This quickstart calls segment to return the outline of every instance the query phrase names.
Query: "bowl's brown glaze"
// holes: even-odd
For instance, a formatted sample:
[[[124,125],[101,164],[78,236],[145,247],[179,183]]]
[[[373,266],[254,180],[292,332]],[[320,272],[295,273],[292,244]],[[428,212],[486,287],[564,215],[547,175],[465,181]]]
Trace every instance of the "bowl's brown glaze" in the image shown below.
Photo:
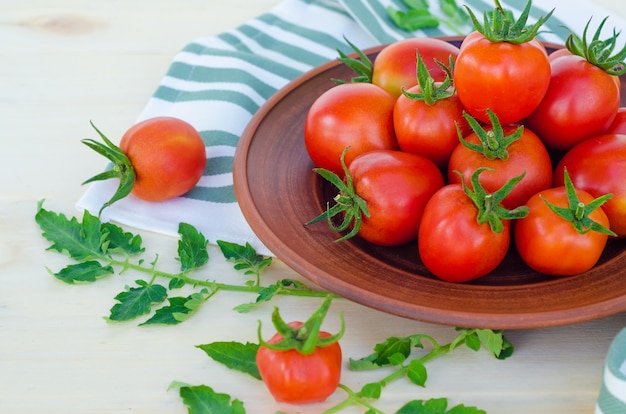
[[[304,227],[303,223],[319,214],[334,194],[328,185],[312,171],[313,165],[303,145],[303,127],[308,108],[322,93],[333,86],[332,78],[349,80],[352,74],[348,68],[337,62],[329,62],[300,77],[275,94],[256,114],[242,136],[234,159],[234,179],[236,195],[244,215],[254,232],[275,255],[298,273],[324,288],[363,305],[403,317],[446,325],[498,329],[534,328],[576,323],[626,311],[626,240],[610,240],[601,261],[591,270],[577,276],[554,278],[536,273],[526,266],[512,248],[504,262],[492,274],[471,283],[455,284],[438,280],[421,264],[415,243],[393,248],[375,246],[357,238],[335,244],[337,235],[322,224]],[[372,60],[382,47],[365,51]],[[445,38],[458,46],[463,38]],[[560,46],[547,44],[548,52],[553,51]]]

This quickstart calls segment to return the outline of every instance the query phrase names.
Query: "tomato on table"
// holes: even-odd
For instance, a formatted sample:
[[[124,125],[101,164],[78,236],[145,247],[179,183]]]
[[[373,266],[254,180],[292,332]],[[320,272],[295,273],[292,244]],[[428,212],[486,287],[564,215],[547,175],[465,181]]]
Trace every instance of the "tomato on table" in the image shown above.
[[[440,279],[450,282],[467,282],[484,276],[491,272],[505,259],[510,243],[510,220],[522,217],[527,213],[525,207],[508,210],[501,206],[501,202],[509,191],[516,185],[522,177],[515,177],[494,193],[487,193],[480,183],[478,177],[486,168],[480,168],[471,176],[472,189],[462,180],[461,184],[448,184],[433,195],[425,207],[419,229],[418,242],[418,250],[421,261],[427,269]]]
[[[564,169],[568,171],[574,186],[589,193],[594,197],[599,197],[605,194],[613,194],[612,198],[601,206],[608,217],[611,229],[619,237],[626,237],[626,135],[616,134],[604,134],[589,138],[578,144],[566,153],[557,165],[554,176],[554,186],[564,186]]]
[[[378,54],[374,60],[373,67],[372,83],[384,88],[396,97],[402,95],[402,88],[407,89],[417,84],[416,73],[418,52],[426,67],[435,81],[440,82],[445,81],[446,73],[437,62],[448,64],[450,60],[455,61],[460,48],[442,39],[426,38],[408,38],[394,42],[384,47]]]
[[[488,22],[486,16],[484,25],[479,23],[475,16],[470,12],[476,30],[466,37],[460,47],[460,51],[455,63],[454,80],[459,98],[468,112],[482,122],[489,122],[488,109],[495,113],[503,125],[520,122],[533,112],[545,95],[550,82],[550,65],[545,47],[535,37],[540,28],[550,16],[542,17],[532,26],[525,26],[531,6],[529,0],[518,21],[512,21],[499,6],[493,13],[493,17]]]
[[[179,196],[191,190],[203,175],[206,163],[206,149],[201,136],[192,125],[181,119],[173,117],[156,117],[139,122],[128,129],[121,139],[119,147],[114,144],[92,124],[94,128],[103,140],[104,144],[91,139],[81,141],[113,162],[113,169],[90,178],[85,183],[112,178],[120,178],[119,188],[114,195],[102,208],[108,206],[131,193],[139,198],[149,201],[162,201]]]
[[[356,156],[365,152],[377,149],[397,149],[397,143],[393,126],[393,110],[395,103],[395,98],[385,90],[375,85],[368,83],[346,83],[334,86],[316,99],[307,113],[304,130],[304,143],[307,151],[315,166],[329,170],[337,174],[343,173],[340,160],[342,153],[346,147],[350,147],[345,157],[346,164],[350,164]]]
[[[285,324],[276,307],[272,315],[272,320],[277,332],[270,340],[264,341],[261,337],[259,328],[259,339],[260,345],[256,355],[256,363],[261,377],[272,395],[276,401],[297,404],[320,402],[326,400],[337,388],[341,377],[342,357],[342,351],[339,341],[343,334],[345,329],[343,318],[341,331],[335,335],[319,330],[330,305],[330,295],[305,323],[297,321]]]
[[[491,122],[491,126],[484,127],[469,115],[465,114],[472,127],[473,132],[460,140],[450,157],[448,168],[448,182],[453,183],[460,183],[463,178],[469,186],[472,173],[481,167],[486,167],[492,170],[483,172],[480,176],[480,182],[487,192],[494,192],[501,187],[509,180],[524,173],[524,177],[510,192],[502,202],[504,207],[513,208],[523,205],[532,195],[541,190],[551,187],[553,179],[552,164],[549,153],[538,136],[529,129],[522,126],[510,125],[502,126],[493,112],[488,111]]]
[[[351,231],[338,240],[344,240],[357,235],[374,244],[385,246],[392,246],[404,244],[416,239],[423,210],[430,197],[444,184],[443,175],[433,162],[420,155],[391,150],[376,150],[357,156],[345,171],[345,182],[338,176],[327,170],[315,169],[319,174],[337,188],[338,193],[334,200],[336,204],[330,207],[317,217],[306,223],[308,225],[324,220],[328,221],[334,231],[341,232],[349,229]],[[333,225],[331,219],[336,216],[342,217],[341,225]]]
[[[575,187],[565,170],[564,179],[565,185],[548,189],[531,197],[526,204],[529,210],[528,216],[516,222],[514,231],[515,245],[523,261],[535,271],[553,276],[572,276],[589,270],[597,263],[604,249],[609,235],[613,235],[609,229],[608,217],[600,207],[611,195],[605,195],[595,199],[591,194]]]
[[[565,43],[572,54],[559,57],[551,62],[551,76],[550,85],[542,102],[528,118],[527,123],[541,138],[548,147],[561,151],[566,151],[585,139],[605,132],[613,123],[617,115],[620,104],[620,81],[618,75],[626,72],[626,68],[621,60],[620,53],[609,56],[617,39],[617,34],[604,41],[598,40],[603,23],[598,28],[593,40],[589,42],[586,36],[589,23],[588,21],[582,39],[572,34]]]

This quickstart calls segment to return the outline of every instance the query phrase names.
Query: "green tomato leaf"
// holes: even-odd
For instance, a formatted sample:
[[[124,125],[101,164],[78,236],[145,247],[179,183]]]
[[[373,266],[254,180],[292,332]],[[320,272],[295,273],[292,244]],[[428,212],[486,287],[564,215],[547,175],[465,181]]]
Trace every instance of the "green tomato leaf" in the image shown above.
[[[260,345],[249,342],[245,344],[237,342],[215,342],[207,344],[195,346],[203,350],[209,357],[231,369],[245,373],[259,380],[262,380],[256,364],[256,354]]]
[[[410,9],[405,12],[400,11],[391,7],[387,7],[387,14],[396,26],[400,28],[411,32],[414,31],[425,28],[431,28],[438,27],[439,23],[439,19],[426,9]]]
[[[410,337],[399,338],[397,337],[389,337],[384,342],[376,344],[374,348],[374,353],[362,358],[356,360],[351,358],[349,360],[349,367],[353,370],[363,370],[376,369],[385,366],[393,365],[393,361],[397,361],[398,357],[397,353],[406,359],[409,355],[411,351],[411,341]]]
[[[382,391],[382,385],[379,383],[370,383],[363,386],[360,392],[360,395],[365,398],[374,399],[379,399],[381,395]]]
[[[143,323],[139,324],[140,326],[145,325],[155,325],[159,324],[168,325],[176,325],[187,320],[193,311],[193,310],[184,305],[189,301],[189,297],[184,297],[179,296],[172,298],[167,298],[169,305],[156,310],[156,311],[152,317]]]
[[[436,399],[431,399],[426,401],[422,400],[415,400],[408,403],[401,408],[396,414],[486,414],[485,410],[481,410],[474,407],[467,407],[461,404],[454,407],[447,412],[448,400],[444,398],[440,398]]]
[[[98,279],[113,274],[115,270],[110,266],[103,266],[99,261],[87,261],[85,262],[69,265],[64,268],[60,271],[56,273],[52,273],[54,277],[66,283],[70,284],[90,282],[94,282]]]
[[[178,243],[178,253],[181,264],[181,270],[184,272],[196,269],[203,266],[208,262],[209,256],[207,248],[208,242],[202,233],[201,233],[192,225],[185,223],[179,223],[178,233],[180,234],[181,238]]]
[[[136,255],[144,252],[145,250],[142,246],[142,240],[141,236],[126,232],[120,227],[111,223],[102,223],[102,231],[108,233],[106,240],[108,243],[107,251],[112,252],[120,252],[129,255]]]
[[[179,289],[185,286],[186,283],[184,279],[175,277],[176,278],[171,279],[168,285],[169,290]]]
[[[53,243],[47,250],[54,250],[68,255],[75,260],[80,261],[103,257],[103,252],[102,245],[104,236],[101,231],[100,224],[100,220],[86,211],[84,213],[83,222],[81,223],[73,216],[70,220],[62,213],[59,214],[45,210],[40,202],[35,218],[42,231],[43,237]]]
[[[428,377],[426,368],[424,364],[418,360],[412,360],[409,364],[407,375],[411,382],[422,387],[425,387],[425,384]]]
[[[464,8],[459,6],[455,0],[439,0],[439,4],[441,9],[444,14],[450,18],[452,23],[458,26],[462,26],[469,22],[470,18],[469,15]]]
[[[245,414],[245,410],[242,402],[237,399],[231,401],[231,397],[227,394],[220,393],[216,393],[212,388],[204,385],[198,386],[182,386],[179,390],[179,394],[183,400],[188,409],[188,414]]]
[[[161,303],[167,298],[167,290],[163,286],[156,284],[151,285],[141,279],[135,282],[140,286],[135,288],[129,288],[125,291],[118,294],[115,298],[119,303],[115,305],[111,308],[109,319],[115,321],[125,321],[133,319],[150,312],[153,305]]]
[[[218,240],[217,243],[222,253],[227,260],[234,263],[234,268],[239,271],[243,271],[247,274],[258,274],[263,269],[271,264],[272,258],[259,255],[249,243],[244,246],[234,243]]]

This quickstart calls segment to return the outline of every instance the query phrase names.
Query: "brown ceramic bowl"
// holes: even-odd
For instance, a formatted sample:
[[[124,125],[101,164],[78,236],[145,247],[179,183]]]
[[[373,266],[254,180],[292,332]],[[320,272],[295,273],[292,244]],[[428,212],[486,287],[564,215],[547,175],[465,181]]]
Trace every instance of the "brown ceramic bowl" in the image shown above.
[[[502,329],[534,328],[570,324],[603,317],[626,310],[626,240],[610,240],[604,254],[597,265],[586,273],[571,277],[553,278],[534,272],[523,263],[513,247],[500,267],[487,276],[471,283],[455,284],[442,281],[433,276],[420,262],[416,243],[394,248],[374,246],[358,238],[335,244],[337,236],[323,224],[304,227],[303,223],[319,214],[334,194],[327,183],[312,171],[313,165],[305,149],[303,141],[303,126],[308,109],[314,100],[333,85],[332,78],[349,80],[353,73],[339,62],[329,62],[300,77],[275,94],[255,115],[241,138],[234,160],[234,180],[236,195],[246,220],[263,243],[281,260],[300,274],[323,288],[366,306],[403,317],[439,324],[464,327]],[[381,47],[364,51],[373,59]],[[460,44],[461,38],[445,38],[452,43]],[[559,46],[546,44],[550,52]]]

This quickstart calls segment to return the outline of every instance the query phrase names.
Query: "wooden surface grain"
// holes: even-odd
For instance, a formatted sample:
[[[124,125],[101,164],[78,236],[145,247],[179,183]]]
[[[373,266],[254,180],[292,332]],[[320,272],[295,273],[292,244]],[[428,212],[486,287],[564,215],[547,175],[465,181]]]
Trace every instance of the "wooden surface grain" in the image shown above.
[[[93,166],[105,164],[78,141],[91,135],[90,119],[103,127],[110,136],[119,136],[132,124],[161,79],[176,52],[193,38],[227,30],[271,8],[278,0],[207,0],[159,1],[33,0],[0,4],[0,132],[3,146],[0,151],[0,284],[0,413],[183,413],[187,411],[177,393],[166,388],[173,381],[208,385],[243,401],[250,413],[319,413],[326,405],[298,407],[275,403],[260,383],[222,367],[194,346],[215,341],[256,341],[257,320],[264,320],[264,334],[270,335],[269,316],[275,304],[291,319],[306,318],[320,301],[284,297],[249,314],[237,314],[231,308],[254,298],[245,293],[220,293],[187,322],[173,327],[137,327],[135,323],[113,323],[103,320],[114,303],[113,297],[138,276],[131,273],[82,286],[68,286],[49,276],[47,268],[57,271],[69,262],[65,257],[45,250],[48,246],[34,220],[38,200],[46,199],[45,207],[71,216],[79,214],[73,206],[84,190],[80,183],[93,172]],[[626,315],[622,314],[595,321],[561,327],[507,332],[517,349],[512,359],[498,361],[483,352],[462,351],[428,363],[429,378],[425,389],[400,381],[385,389],[378,408],[391,413],[408,400],[447,397],[455,404],[477,405],[491,414],[532,413],[592,413],[601,380],[603,360],[613,336],[626,325]],[[386,338],[424,332],[444,341],[454,337],[454,329],[395,317],[343,300],[336,300],[324,328],[338,330],[338,311],[344,311],[348,331],[342,341],[345,357],[360,357],[370,353],[373,345]],[[147,252],[160,255],[160,266],[175,269],[176,239],[142,232]],[[220,281],[241,277],[213,246],[206,278]],[[354,388],[381,377],[381,372],[353,373],[345,369],[342,381]],[[277,260],[265,277],[268,281],[300,277]],[[608,9],[626,17],[626,6],[620,1],[597,0]],[[338,391],[328,403],[338,402],[344,396]]]

